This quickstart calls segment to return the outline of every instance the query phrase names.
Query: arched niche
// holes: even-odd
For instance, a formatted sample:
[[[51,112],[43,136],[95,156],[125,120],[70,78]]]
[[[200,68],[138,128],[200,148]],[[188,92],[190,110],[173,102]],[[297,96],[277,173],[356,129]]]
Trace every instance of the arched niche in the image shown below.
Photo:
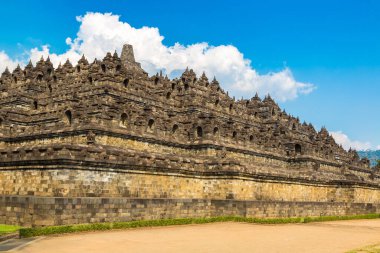
[[[153,131],[155,126],[155,121],[153,119],[149,119],[148,124],[148,131]]]
[[[302,146],[299,144],[295,144],[295,153],[300,155],[302,152]]]
[[[65,111],[65,116],[64,114],[65,118],[64,119],[66,124],[70,126],[72,125],[72,112],[70,110],[66,110],[68,111]]]
[[[219,128],[218,127],[214,127],[213,131],[213,135],[216,136],[220,135],[219,134]]]
[[[125,79],[124,79],[123,83],[124,87],[128,87],[129,83],[129,79],[127,78]]]
[[[179,128],[177,124],[174,124],[172,128],[172,129],[171,133],[174,134],[178,131],[178,127]]]
[[[203,131],[202,127],[198,126],[196,129],[196,136],[199,138],[203,137]]]
[[[128,122],[128,115],[126,113],[122,113],[120,117],[120,126],[125,127],[127,126]]]

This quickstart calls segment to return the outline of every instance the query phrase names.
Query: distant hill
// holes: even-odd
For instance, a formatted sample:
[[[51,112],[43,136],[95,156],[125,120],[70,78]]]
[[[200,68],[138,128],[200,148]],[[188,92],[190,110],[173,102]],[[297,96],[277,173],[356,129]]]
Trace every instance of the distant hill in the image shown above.
[[[380,150],[375,151],[371,150],[367,150],[369,151],[358,151],[359,156],[362,158],[367,157],[371,162],[371,166],[375,166],[377,162],[377,160],[380,160]]]

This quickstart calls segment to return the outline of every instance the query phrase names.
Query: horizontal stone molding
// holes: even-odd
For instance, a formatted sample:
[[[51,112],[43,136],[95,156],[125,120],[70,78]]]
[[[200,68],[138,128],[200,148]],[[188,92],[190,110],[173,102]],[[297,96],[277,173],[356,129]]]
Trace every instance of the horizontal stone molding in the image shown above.
[[[374,183],[345,180],[320,180],[313,178],[289,177],[285,177],[268,173],[248,173],[237,171],[226,170],[212,171],[195,171],[176,168],[161,167],[153,165],[147,166],[136,164],[104,162],[67,159],[53,159],[49,160],[36,160],[4,162],[0,162],[0,171],[8,171],[41,170],[72,170],[97,171],[104,171],[118,173],[143,174],[154,175],[166,175],[192,178],[225,179],[234,180],[234,179],[255,181],[262,182],[275,182],[289,184],[317,185],[326,186],[349,187],[356,187],[376,189],[380,189],[380,185]]]

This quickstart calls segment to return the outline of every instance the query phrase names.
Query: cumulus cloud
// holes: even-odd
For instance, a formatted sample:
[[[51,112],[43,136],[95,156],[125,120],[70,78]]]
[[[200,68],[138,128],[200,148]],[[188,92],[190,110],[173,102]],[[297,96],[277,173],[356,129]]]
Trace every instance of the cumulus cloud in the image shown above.
[[[3,72],[7,66],[8,67],[10,71],[11,70],[15,68],[19,62],[11,59],[4,51],[0,51],[0,71]]]
[[[107,52],[116,50],[120,54],[123,43],[133,44],[136,59],[148,73],[152,75],[161,70],[173,78],[188,67],[193,69],[199,76],[203,71],[211,78],[215,75],[224,89],[237,96],[252,97],[256,91],[262,95],[269,93],[275,98],[281,101],[295,99],[301,94],[308,94],[316,88],[313,84],[296,81],[288,67],[279,72],[260,74],[252,68],[251,63],[236,47],[229,45],[212,46],[205,42],[188,45],[177,43],[169,47],[163,44],[164,37],[160,33],[158,28],[148,27],[135,28],[126,22],[122,22],[119,16],[108,13],[88,13],[83,16],[77,17],[80,27],[76,37],[65,39],[69,49],[63,54],[53,54],[47,45],[40,48],[35,48],[30,51],[30,56],[33,62],[39,61],[40,57],[50,55],[51,62],[56,66],[68,58],[75,63],[83,53],[90,60],[104,57]],[[11,67],[15,64],[8,59],[8,63]],[[0,68],[5,64],[1,63]]]
[[[358,150],[368,150],[373,148],[373,145],[369,142],[364,142],[351,140],[348,136],[341,131],[336,131],[338,132],[330,132],[333,137],[338,144],[341,144],[347,151],[350,147],[351,148]],[[380,146],[376,147],[379,148],[380,148]]]

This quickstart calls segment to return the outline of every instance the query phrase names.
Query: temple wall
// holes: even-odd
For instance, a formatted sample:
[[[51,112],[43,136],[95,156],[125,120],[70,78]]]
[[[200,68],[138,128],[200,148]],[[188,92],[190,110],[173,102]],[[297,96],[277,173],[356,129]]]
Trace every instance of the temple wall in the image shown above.
[[[147,172],[137,171],[117,172],[68,169],[60,170],[26,170],[0,171],[0,195],[38,196],[45,197],[115,197],[140,198],[211,199],[257,200],[274,201],[297,201],[330,202],[380,203],[380,190],[361,187],[346,187],[330,185],[297,183],[293,182],[260,181],[250,178],[207,177],[175,175],[167,175],[160,173],[151,174]]]
[[[340,168],[337,163],[321,163],[311,160],[299,160],[289,161],[265,152],[258,153],[253,149],[248,152],[239,152],[232,147],[229,151],[213,148],[189,149],[168,145],[158,142],[145,142],[131,139],[101,135],[96,136],[96,143],[101,145],[87,145],[87,137],[82,134],[75,136],[64,136],[7,144],[7,150],[0,152],[0,223],[29,226],[57,225],[78,223],[188,217],[204,217],[230,215],[249,217],[284,217],[361,214],[379,212],[380,202],[380,191],[376,183],[378,179],[372,179],[373,184],[342,184],[347,173],[368,179],[369,173]]]
[[[377,212],[380,205],[380,191],[375,189],[356,187],[343,187],[327,185],[275,182],[262,182],[247,178],[227,178],[187,177],[179,175],[150,174],[143,172],[116,172],[67,169],[61,170],[43,170],[23,170],[1,171],[0,176],[0,223],[29,225],[57,225],[61,224],[160,218],[196,217],[228,215],[242,215],[248,217],[280,217],[358,214],[373,212]],[[136,203],[140,208],[133,207]]]
[[[191,161],[203,163],[205,160],[209,161],[213,158],[219,162],[221,153],[224,153],[224,158],[237,161],[241,164],[249,166],[248,171],[253,171],[257,169],[262,169],[267,170],[268,167],[272,167],[276,170],[287,169],[293,169],[296,171],[307,169],[313,170],[311,164],[302,163],[289,164],[285,158],[284,160],[282,155],[263,150],[253,144],[249,150],[247,147],[241,146],[237,143],[233,145],[221,145],[230,149],[239,149],[244,152],[223,150],[212,148],[197,148],[190,149],[176,146],[177,142],[173,141],[171,146],[161,141],[150,138],[146,136],[144,140],[135,140],[130,137],[119,137],[109,136],[105,134],[100,134],[96,136],[96,143],[103,146],[118,148],[122,150],[127,148],[132,151],[141,152],[151,155],[170,155],[174,159],[181,157]],[[13,142],[0,142],[0,161],[5,159],[14,152],[26,149],[33,149],[37,152],[32,156],[40,155],[44,146],[48,147],[54,145],[68,144],[71,145],[87,145],[87,137],[82,133],[77,135],[63,135],[55,137],[22,140],[18,140]],[[326,173],[340,173],[339,164],[325,161],[320,166],[320,170]],[[192,145],[198,145],[207,144],[208,142],[196,142]],[[19,159],[29,159],[24,153]],[[8,150],[8,154],[2,152]],[[368,173],[363,175],[368,177]],[[91,156],[89,153],[87,156]]]
[[[112,222],[155,219],[178,218],[233,216],[266,218],[283,217],[302,217],[335,216],[380,213],[380,204],[364,203],[322,202],[251,201],[199,199],[151,199],[129,198],[114,198],[84,197],[80,198],[70,197],[46,197],[24,196],[0,196],[0,224],[18,224],[24,226],[37,226],[60,225],[101,222]]]

